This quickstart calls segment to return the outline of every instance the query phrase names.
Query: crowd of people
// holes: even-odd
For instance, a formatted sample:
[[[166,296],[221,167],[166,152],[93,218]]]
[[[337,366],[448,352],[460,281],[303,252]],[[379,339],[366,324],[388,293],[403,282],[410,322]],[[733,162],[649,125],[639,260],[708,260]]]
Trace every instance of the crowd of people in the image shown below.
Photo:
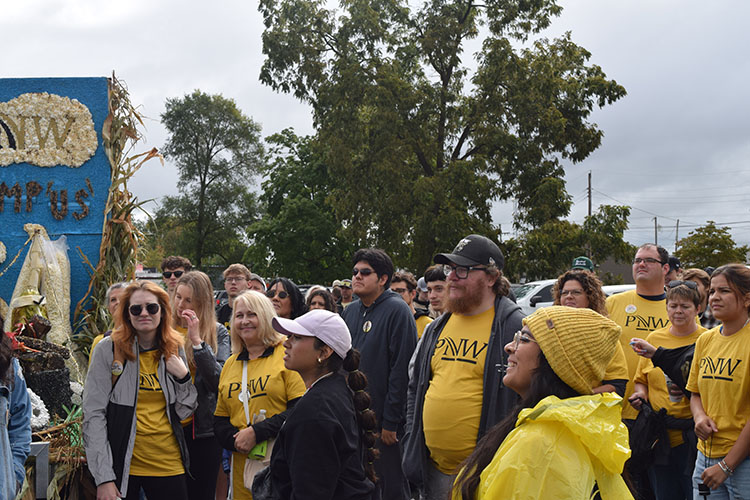
[[[280,277],[268,282],[241,264],[231,264],[222,275],[229,301],[216,308],[211,280],[182,257],[168,257],[161,263],[166,290],[149,281],[113,284],[106,293],[114,328],[94,340],[83,398],[83,430],[87,464],[97,486],[97,499],[289,499],[456,500],[514,498],[628,499],[749,498],[750,489],[750,335],[750,269],[742,264],[726,264],[714,269],[681,269],[679,261],[658,245],[641,245],[632,260],[635,289],[606,297],[589,258],[579,257],[553,286],[554,305],[524,316],[502,271],[506,260],[496,244],[482,235],[463,237],[451,252],[439,253],[421,278],[396,268],[386,251],[372,248],[359,249],[352,257],[352,277],[302,291],[292,280]],[[23,461],[28,453],[30,407],[20,369],[4,336],[0,346],[0,407],[6,417],[0,438],[0,494],[9,499],[23,480]]]

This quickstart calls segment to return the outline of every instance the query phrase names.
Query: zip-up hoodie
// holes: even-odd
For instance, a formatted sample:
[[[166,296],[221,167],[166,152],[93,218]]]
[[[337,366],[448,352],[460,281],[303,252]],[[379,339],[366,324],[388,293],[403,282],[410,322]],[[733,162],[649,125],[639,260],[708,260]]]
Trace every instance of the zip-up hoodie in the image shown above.
[[[518,401],[518,397],[516,393],[502,385],[502,368],[507,362],[507,355],[504,350],[504,346],[513,339],[515,332],[521,329],[523,314],[520,307],[506,297],[497,296],[494,304],[495,314],[489,336],[488,346],[483,375],[483,399],[477,441],[484,435],[486,431],[505,417]],[[402,466],[407,479],[414,484],[421,487],[429,458],[429,453],[426,447],[422,420],[424,399],[432,377],[431,362],[436,343],[451,313],[444,313],[426,327],[417,350],[414,354],[413,376],[409,379],[406,433],[403,440]]]
[[[9,369],[9,384],[0,379],[0,498],[14,498],[23,481],[25,474],[24,463],[30,451],[31,435],[30,421],[32,409],[21,367],[17,359],[13,357]]]
[[[368,378],[367,390],[372,399],[371,408],[375,411],[380,427],[390,431],[402,431],[405,421],[408,378],[408,365],[417,341],[416,324],[408,304],[396,293],[387,288],[368,308],[359,300],[354,301],[344,311],[342,315],[351,333],[352,344],[361,354],[360,369]]]
[[[95,348],[85,382],[83,398],[83,438],[88,466],[97,486],[112,480],[122,494],[126,495],[130,465],[136,434],[136,409],[140,376],[139,351],[136,339],[132,345],[137,359],[125,362],[122,374],[118,377],[113,386],[111,368],[114,356],[113,343],[110,335],[99,342]],[[163,355],[158,362],[157,375],[167,404],[167,416],[180,448],[181,456],[186,474],[189,470],[189,458],[180,421],[191,415],[197,406],[197,392],[189,373],[182,380],[176,380],[167,371]],[[179,355],[186,362],[184,351],[180,346]]]

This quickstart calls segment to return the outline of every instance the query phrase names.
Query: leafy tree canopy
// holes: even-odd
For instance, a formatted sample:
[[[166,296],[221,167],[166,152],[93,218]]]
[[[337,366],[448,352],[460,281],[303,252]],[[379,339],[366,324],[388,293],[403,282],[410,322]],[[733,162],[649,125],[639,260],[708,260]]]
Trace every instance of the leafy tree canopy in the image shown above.
[[[525,232],[519,237],[506,241],[503,245],[506,256],[506,264],[504,272],[512,281],[546,279],[554,278],[569,268],[573,259],[581,255],[589,255],[595,263],[601,263],[609,257],[622,261],[630,260],[636,248],[623,240],[624,232],[627,228],[630,211],[629,207],[602,205],[598,211],[585,219],[582,226],[565,220],[551,219],[539,226]]]
[[[683,268],[696,267],[703,269],[709,266],[716,267],[729,263],[745,263],[747,254],[750,248],[736,245],[729,231],[730,227],[717,227],[715,221],[708,221],[706,225],[691,231],[688,236],[678,241],[675,254],[680,260]]]
[[[164,149],[165,156],[176,163],[179,173],[180,196],[167,196],[154,216],[155,231],[167,231],[171,236],[167,244],[176,253],[188,257],[199,269],[206,259],[221,264],[237,263],[243,254],[244,229],[257,218],[257,198],[248,187],[253,176],[262,167],[264,156],[259,125],[240,111],[233,100],[219,95],[210,95],[197,90],[181,98],[167,99],[165,111],[160,118],[170,134]]]
[[[607,77],[600,67],[589,63],[590,53],[573,42],[569,33],[557,39],[528,39],[548,26],[561,9],[555,0],[493,0],[479,4],[463,0],[427,0],[415,9],[402,0],[340,2],[337,11],[329,3],[310,0],[261,0],[259,9],[264,17],[263,49],[266,56],[260,79],[274,89],[291,93],[311,105],[320,143],[325,145],[325,160],[330,176],[336,180],[329,194],[337,200],[333,208],[342,235],[358,246],[377,245],[389,250],[397,261],[408,262],[413,269],[425,269],[435,252],[450,249],[459,238],[473,231],[492,236],[497,233],[490,216],[491,201],[513,198],[518,202],[518,227],[538,228],[569,213],[570,201],[563,184],[563,161],[580,162],[599,146],[603,133],[589,119],[591,111],[624,97],[625,89]],[[482,35],[481,48],[472,61],[465,53],[467,42]],[[545,205],[538,203],[539,193],[557,202]]]
[[[301,283],[327,283],[350,275],[349,259],[354,250],[353,246],[338,235],[339,226],[336,221],[333,210],[336,200],[330,194],[331,182],[320,146],[312,137],[297,137],[291,129],[287,129],[266,139],[272,146],[271,154],[274,160],[263,170],[265,178],[261,198],[264,214],[263,218],[251,225],[248,231],[252,244],[245,255],[245,260],[252,263],[254,270],[266,276],[288,276]]]

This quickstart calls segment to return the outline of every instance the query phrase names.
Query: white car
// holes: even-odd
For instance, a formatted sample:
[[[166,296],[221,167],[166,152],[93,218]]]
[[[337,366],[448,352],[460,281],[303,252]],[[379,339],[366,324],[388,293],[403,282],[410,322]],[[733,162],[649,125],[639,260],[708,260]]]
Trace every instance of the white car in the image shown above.
[[[511,288],[517,299],[517,303],[522,309],[525,315],[531,315],[537,308],[553,305],[554,299],[552,293],[553,287],[557,279],[542,280],[535,281],[520,285],[513,284]],[[611,285],[603,286],[602,288],[606,296],[608,296],[630,290],[635,289],[635,284],[624,284],[622,285]]]
[[[530,282],[522,285],[514,285],[512,288],[515,295],[517,304],[521,307],[524,314],[529,315],[533,313],[538,308],[552,305],[554,301],[552,293],[552,289],[557,280],[555,279],[549,279]]]

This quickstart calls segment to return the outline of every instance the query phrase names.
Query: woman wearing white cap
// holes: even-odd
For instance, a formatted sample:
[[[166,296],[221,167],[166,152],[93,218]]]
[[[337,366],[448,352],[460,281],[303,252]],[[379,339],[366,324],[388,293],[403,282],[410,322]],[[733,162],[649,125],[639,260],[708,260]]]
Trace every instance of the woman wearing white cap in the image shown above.
[[[627,431],[620,419],[622,399],[614,393],[592,394],[592,389],[599,383],[619,341],[620,327],[610,320],[589,309],[553,306],[540,309],[523,320],[523,328],[505,348],[509,355],[507,368],[503,383],[521,396],[521,402],[507,417],[486,433],[465,463],[454,484],[453,499],[473,500],[505,498],[544,499],[559,498],[589,500],[596,484],[603,500],[633,499],[620,475],[629,454]]]
[[[350,332],[339,315],[325,310],[313,310],[293,320],[275,317],[272,324],[277,331],[288,336],[284,361],[286,368],[298,371],[308,390],[290,412],[278,436],[271,460],[270,471],[270,482],[277,499],[326,499],[369,500],[373,494],[375,477],[372,463],[375,457],[375,414],[369,409],[370,397],[364,390],[367,384],[366,377],[359,370],[359,352],[351,348]]]

